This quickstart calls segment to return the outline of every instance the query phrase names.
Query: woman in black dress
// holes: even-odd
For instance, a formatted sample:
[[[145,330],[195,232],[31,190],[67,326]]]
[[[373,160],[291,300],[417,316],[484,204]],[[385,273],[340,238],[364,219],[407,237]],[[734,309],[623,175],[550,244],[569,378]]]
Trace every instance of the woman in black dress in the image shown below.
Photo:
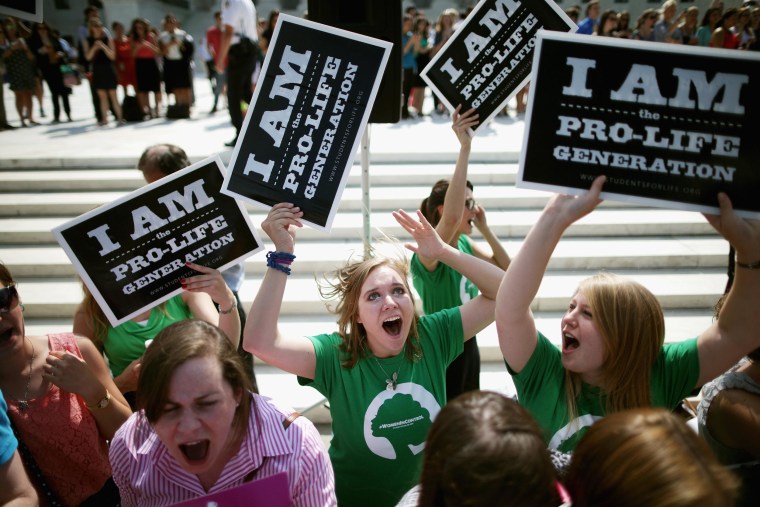
[[[66,57],[60,42],[52,33],[48,25],[44,22],[35,24],[35,29],[28,41],[29,47],[35,55],[38,67],[51,92],[54,111],[54,123],[60,122],[61,102],[63,103],[63,108],[69,121],[71,121],[71,113],[68,95],[71,93],[71,89],[65,86],[60,66],[66,62]]]
[[[92,63],[92,76],[93,84],[98,94],[102,116],[102,120],[97,123],[100,127],[108,124],[107,117],[109,109],[109,99],[112,108],[116,115],[118,124],[123,124],[122,111],[116,96],[117,79],[113,64],[115,57],[115,48],[113,40],[104,32],[102,22],[96,18],[92,18],[89,23],[89,35],[87,39],[89,48],[86,55],[87,60]]]

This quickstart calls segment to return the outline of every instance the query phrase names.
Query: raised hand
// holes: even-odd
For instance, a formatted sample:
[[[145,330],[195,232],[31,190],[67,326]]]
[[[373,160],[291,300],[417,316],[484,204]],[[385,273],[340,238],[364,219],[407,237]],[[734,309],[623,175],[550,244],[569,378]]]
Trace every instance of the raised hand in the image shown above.
[[[717,195],[720,211],[720,215],[703,214],[712,227],[734,247],[737,253],[737,257],[743,262],[751,263],[760,261],[760,220],[739,217],[735,212],[729,197],[722,192]]]
[[[479,122],[479,116],[475,109],[472,108],[464,113],[461,113],[462,104],[459,104],[452,114],[452,129],[456,134],[461,146],[469,148],[471,145],[471,138],[470,129],[476,126]]]
[[[440,237],[435,229],[427,220],[424,216],[421,211],[417,211],[418,221],[403,210],[400,209],[392,214],[396,220],[416,241],[417,245],[406,243],[405,247],[413,252],[426,257],[437,259],[447,246]]]
[[[261,227],[273,242],[277,251],[293,252],[295,241],[295,227],[302,227],[303,225],[300,220],[304,213],[297,207],[290,203],[278,203],[271,208],[266,218],[262,223]]]
[[[579,196],[556,194],[551,198],[545,209],[548,212],[554,212],[557,218],[564,221],[566,226],[568,226],[589,213],[599,205],[602,201],[599,196],[603,185],[607,177],[602,175],[597,177],[593,182],[589,191]]]
[[[215,269],[190,262],[186,263],[186,266],[202,274],[189,277],[181,281],[183,289],[193,292],[206,292],[211,298],[215,302],[225,308],[229,307],[230,301],[235,305],[235,299],[233,294],[226,284],[220,271]]]

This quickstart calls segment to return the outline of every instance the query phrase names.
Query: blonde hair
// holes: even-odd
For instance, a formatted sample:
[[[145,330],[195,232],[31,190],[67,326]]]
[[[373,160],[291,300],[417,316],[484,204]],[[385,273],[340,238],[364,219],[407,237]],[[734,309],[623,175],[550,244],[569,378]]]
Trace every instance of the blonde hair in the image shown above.
[[[377,257],[372,255],[359,261],[348,262],[345,266],[325,275],[324,279],[319,285],[319,291],[324,300],[339,300],[336,306],[329,309],[338,315],[338,332],[342,340],[340,349],[343,354],[342,366],[348,369],[353,368],[359,360],[367,354],[367,336],[363,325],[358,322],[358,311],[361,288],[366,280],[374,270],[382,266],[386,266],[394,270],[401,276],[405,289],[414,303],[414,298],[409,283],[409,265],[407,259],[401,256]],[[419,317],[415,311],[405,349],[407,358],[413,362],[421,357],[421,350],[419,346],[418,323]]]
[[[631,507],[645,505],[649,507],[732,506],[738,490],[738,479],[721,465],[700,437],[675,415],[663,409],[646,408],[627,411],[611,415],[594,424],[584,436],[575,450],[565,481],[575,507],[590,507],[612,505],[619,507]]]
[[[577,291],[585,296],[592,311],[594,325],[602,337],[604,347],[601,386],[606,398],[605,412],[610,413],[626,409],[651,405],[650,391],[651,371],[664,342],[664,317],[661,306],[654,295],[639,283],[611,273],[600,273],[581,281]],[[580,374],[565,370],[565,388],[570,420],[574,419],[577,412],[576,401],[581,389]]]

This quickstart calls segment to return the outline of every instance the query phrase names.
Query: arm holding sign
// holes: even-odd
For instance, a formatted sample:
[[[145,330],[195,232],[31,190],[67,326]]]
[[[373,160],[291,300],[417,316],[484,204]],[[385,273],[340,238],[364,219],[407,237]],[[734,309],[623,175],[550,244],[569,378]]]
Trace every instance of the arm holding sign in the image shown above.
[[[187,262],[188,267],[202,274],[190,277],[181,281],[186,292],[183,294],[183,298],[196,318],[218,326],[226,334],[233,346],[238,347],[240,332],[240,319],[237,309],[235,296],[229,288],[218,270]],[[202,292],[208,294],[213,302],[219,304],[219,312],[207,298],[198,293]]]
[[[537,293],[552,254],[562,235],[571,224],[591,212],[602,201],[598,198],[605,178],[601,176],[595,179],[589,192],[581,196],[556,195],[549,201],[535,225],[531,228],[519,252],[512,260],[501,282],[496,301],[495,317],[500,347],[502,353],[509,367],[518,374],[525,366],[535,350],[537,343],[537,333],[533,316],[530,307]]]
[[[243,348],[271,365],[300,376],[313,379],[316,367],[316,353],[310,339],[303,337],[289,337],[281,334],[278,325],[288,274],[281,270],[272,268],[267,270],[249,312],[244,333]],[[273,242],[277,252],[293,253],[295,245],[295,227],[302,227],[301,218],[304,212],[290,203],[279,203],[272,207],[267,217],[262,223],[262,228]]]
[[[760,220],[744,219],[737,216],[727,195],[722,193],[718,195],[720,215],[704,215],[708,221],[736,250],[736,269],[734,281],[717,321],[698,337],[697,345],[699,353],[700,373],[698,384],[700,386],[721,374],[745,355],[754,349],[760,347],[760,339],[757,331],[760,327],[760,251]]]

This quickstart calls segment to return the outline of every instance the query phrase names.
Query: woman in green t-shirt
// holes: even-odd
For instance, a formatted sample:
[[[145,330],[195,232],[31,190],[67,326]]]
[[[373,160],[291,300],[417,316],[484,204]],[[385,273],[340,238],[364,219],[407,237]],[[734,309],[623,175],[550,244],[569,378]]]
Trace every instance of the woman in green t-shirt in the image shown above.
[[[422,317],[417,317],[408,279],[408,264],[403,256],[399,259],[375,257],[349,263],[336,271],[322,291],[323,295],[337,302],[338,332],[307,337],[284,336],[279,332],[278,321],[295,245],[295,229],[301,226],[302,211],[290,203],[281,203],[272,207],[262,226],[278,250],[267,255],[269,266],[249,313],[244,333],[244,347],[267,363],[299,376],[300,383],[312,385],[330,400],[333,430],[330,455],[335,473],[338,502],[343,507],[371,505],[381,507],[395,505],[404,493],[418,481],[425,436],[432,421],[445,403],[445,369],[462,350],[464,341],[493,322],[493,302],[503,270],[471,255],[465,254],[443,242],[419,211],[417,220],[400,210],[393,216],[417,242],[417,246],[406,245],[414,252],[447,264],[474,282],[481,291],[480,295],[460,306]]]
[[[528,235],[505,275],[498,293],[495,317],[501,350],[516,386],[520,403],[529,409],[542,427],[550,447],[570,452],[587,428],[606,414],[636,407],[658,406],[672,410],[695,388],[716,377],[750,351],[759,346],[760,309],[760,220],[744,219],[735,214],[728,196],[719,193],[720,215],[705,215],[706,219],[735,249],[737,267],[734,284],[718,320],[696,338],[664,345],[664,318],[661,306],[653,294],[640,284],[616,275],[601,273],[581,282],[562,319],[562,345],[559,351],[536,328],[530,307],[540,285],[552,253],[566,228],[598,206],[605,176],[594,179],[590,191],[580,196],[554,195]]]

